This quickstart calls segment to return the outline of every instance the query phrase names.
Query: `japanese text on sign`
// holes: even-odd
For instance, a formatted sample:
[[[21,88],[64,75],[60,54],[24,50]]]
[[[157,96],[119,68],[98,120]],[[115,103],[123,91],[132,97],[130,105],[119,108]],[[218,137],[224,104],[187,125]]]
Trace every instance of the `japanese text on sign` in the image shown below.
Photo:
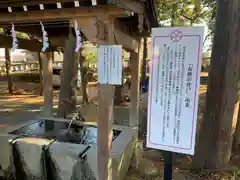
[[[202,42],[204,29],[201,27],[191,27],[187,28],[153,28],[152,35],[152,54],[150,74],[150,81],[148,119],[147,146],[153,148],[176,152],[188,154],[193,154],[194,152],[196,127],[199,84],[201,61],[201,56]]]
[[[98,47],[98,82],[102,84],[108,84],[121,85],[122,83],[122,72],[123,68],[122,59],[122,46],[120,45],[102,45]]]

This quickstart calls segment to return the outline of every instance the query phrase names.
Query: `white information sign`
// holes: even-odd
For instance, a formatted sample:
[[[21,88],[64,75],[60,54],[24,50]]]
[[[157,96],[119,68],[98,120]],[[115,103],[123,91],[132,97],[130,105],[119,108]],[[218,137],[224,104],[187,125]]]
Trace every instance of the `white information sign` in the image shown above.
[[[101,84],[106,84],[121,85],[122,83],[122,72],[123,68],[122,57],[122,46],[120,45],[100,45],[98,48],[98,82]]]
[[[152,28],[151,59],[148,106],[148,119],[147,142],[147,147],[169,151],[194,155],[198,102],[199,93],[202,52],[202,47],[204,28],[202,27],[175,27],[173,28]]]

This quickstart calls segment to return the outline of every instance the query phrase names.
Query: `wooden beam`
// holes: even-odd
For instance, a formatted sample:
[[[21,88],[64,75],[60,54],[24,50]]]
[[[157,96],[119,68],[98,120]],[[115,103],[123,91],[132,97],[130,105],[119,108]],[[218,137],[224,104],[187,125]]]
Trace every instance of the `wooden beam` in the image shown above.
[[[97,142],[97,158],[98,174],[98,178],[96,179],[103,180],[111,180],[116,178],[112,178],[112,161],[111,157],[112,143],[113,131],[112,127],[113,121],[113,106],[114,90],[114,86],[110,84],[99,84],[99,95],[98,114],[98,118],[97,123],[98,127]],[[111,45],[115,44],[114,35],[114,20],[109,17],[105,17],[103,21],[105,24],[106,31],[104,31],[108,33],[108,36],[106,44],[110,44]],[[104,37],[97,37],[101,39]]]
[[[9,13],[0,13],[0,22],[16,23],[21,22],[29,22],[44,21],[48,21],[55,20],[53,21],[70,19],[81,18],[92,17],[96,16],[96,17],[102,14],[106,14],[118,17],[125,16],[127,15],[125,10],[113,5],[100,5],[98,6],[85,7],[69,8],[50,10],[43,10],[35,11],[21,12],[13,13],[15,12]]]
[[[115,19],[114,23],[115,29],[115,33],[114,31],[115,36],[116,44],[122,44],[124,48],[129,50],[130,51],[138,52],[138,49],[139,43],[136,37],[129,33],[124,31],[124,27],[122,23],[120,23],[118,19]],[[96,43],[96,35],[98,32],[96,25],[92,23],[94,22],[92,17],[88,17],[84,18],[76,19],[78,21],[79,27],[84,34],[85,34],[89,41]],[[67,28],[63,27],[59,28],[59,32],[62,32],[56,34],[56,30],[54,28],[50,28],[46,27],[46,31],[48,32],[49,38],[49,43],[50,41],[52,47],[60,46],[64,46],[65,40],[68,35],[69,30],[68,26]],[[18,31],[27,33],[36,36],[34,37],[42,38],[42,32],[40,26],[41,25],[37,25],[29,26],[31,27],[27,26],[21,25],[23,26],[16,26],[16,30]]]
[[[132,51],[136,53],[138,53],[139,46],[139,42],[134,38],[118,29],[115,28],[114,31],[115,36],[116,44],[122,44],[125,49]]]
[[[143,49],[143,42],[141,41],[139,49],[139,53],[131,52],[130,51],[131,71],[131,93],[130,98],[131,96],[130,107],[130,121],[129,123],[131,127],[138,127],[139,125],[139,106],[140,88],[140,80],[141,64]]]
[[[122,32],[121,30],[115,28],[114,32],[115,36],[114,41],[115,44],[122,44],[124,48],[130,51],[133,51],[137,53],[138,51],[139,42],[134,38],[127,34]],[[34,40],[22,39],[18,38],[19,46],[20,49],[26,49],[30,51],[37,52],[39,52],[40,51],[42,47],[42,43],[36,40]],[[64,41],[65,43],[66,36],[64,37],[49,37],[49,42],[51,43],[52,47],[47,51],[53,51],[51,50],[55,48],[53,47],[61,46],[61,47],[64,46]],[[0,34],[0,47],[4,48],[5,47],[11,48],[12,46],[12,37],[10,36],[1,36]],[[83,31],[91,43],[96,43],[96,38],[92,39],[91,37],[87,36],[89,32],[94,31],[94,27],[90,29],[89,30],[87,27],[85,31],[83,27]],[[107,43],[105,42],[101,41],[101,43]],[[88,33],[87,30],[87,29],[88,29]]]
[[[114,29],[115,40],[115,44],[122,44],[124,48],[130,51],[133,51],[137,53],[139,48],[139,43],[135,38],[128,34],[124,32],[117,28]],[[97,31],[96,27],[95,27],[90,24],[85,24],[87,25],[81,24],[79,24],[80,28],[89,41],[93,43],[96,43],[96,38],[95,38]],[[64,43],[67,36],[65,35],[64,35],[60,37],[52,36],[49,37],[49,41],[53,47],[62,46],[60,47],[64,46]],[[101,41],[101,43],[106,43],[102,41]],[[27,33],[26,30],[25,32]]]
[[[26,49],[30,51],[40,52],[39,51],[41,50],[42,46],[42,44],[38,41],[33,40],[23,39],[18,38],[18,43],[19,49]],[[6,36],[0,35],[0,47],[3,48],[5,47],[12,48],[12,37],[10,36]]]
[[[31,1],[27,0],[25,1],[11,1],[10,3],[5,1],[0,1],[0,4],[1,8],[15,7],[19,7],[24,5],[26,6],[30,6],[42,4],[53,4],[59,2],[63,3],[64,2],[71,2],[75,3],[74,2],[73,0],[37,0]]]
[[[60,24],[56,23],[55,25],[54,23],[50,26],[52,27],[48,27],[49,25],[50,24],[46,25],[45,30],[47,31],[49,39],[50,38],[54,37],[58,37],[58,38],[63,36],[67,37],[69,33],[69,24]],[[42,30],[39,22],[35,22],[33,26],[33,24],[22,24],[24,25],[14,24],[16,25],[15,29],[17,30],[15,31],[23,32],[34,36],[35,37],[42,38]],[[0,24],[0,27],[5,28],[10,28],[10,26],[5,24],[6,25],[1,24],[3,25]],[[58,30],[56,33],[56,29]],[[52,39],[48,40],[51,41],[51,40]]]
[[[46,30],[48,34],[49,40],[51,47],[56,47],[59,46],[64,47],[64,44],[67,37],[68,35],[69,29],[69,27],[67,32],[66,29],[67,28],[61,28],[58,30],[62,33],[55,34],[54,31],[56,32],[56,27],[53,32],[53,27],[49,31],[49,28],[46,28]],[[38,39],[42,40],[42,31],[40,25],[40,23],[37,27],[37,25],[31,26],[16,26],[16,31],[22,32],[34,36],[36,40],[30,40],[26,39],[24,40],[31,41],[34,43],[36,43],[41,44],[41,43]],[[5,36],[11,38],[13,38],[10,36]],[[40,48],[39,51],[41,50]],[[0,26],[1,28],[1,24]],[[55,48],[51,48],[53,49]]]
[[[43,113],[45,117],[51,117],[53,112],[53,95],[52,78],[53,71],[52,66],[53,56],[53,52],[49,52],[45,53],[41,52],[40,56],[42,60],[43,76],[44,101],[44,108]]]
[[[127,34],[116,28],[114,30],[114,44],[119,44],[123,46],[123,48],[129,51],[134,51],[132,52],[138,53],[139,47],[139,42],[134,38]],[[104,43],[106,43],[102,40],[99,42]]]
[[[18,40],[18,45],[19,49],[25,49],[33,52],[37,52],[41,51],[42,47],[42,43],[36,40],[23,39],[17,38]],[[12,48],[12,37],[10,36],[6,36],[0,35],[0,48],[9,47],[7,48]],[[51,51],[55,48],[50,48],[48,49],[47,50],[47,51]]]
[[[107,4],[106,1],[107,0],[95,0],[97,1],[97,5],[102,4]]]
[[[94,43],[98,43],[97,42],[101,44],[107,43],[106,40],[102,39],[101,37],[103,37],[105,32],[104,27],[104,22],[100,20],[96,21],[97,20],[94,21],[92,17],[87,17],[89,18],[81,19],[77,19],[79,26],[79,27],[84,34],[90,42]],[[139,42],[133,37],[130,35],[126,33],[125,33],[118,28],[115,27],[113,32],[114,44],[119,44],[123,45],[124,48],[137,53],[138,51]],[[95,38],[97,37],[95,36],[100,35],[100,39]]]
[[[117,2],[117,6],[125,9],[135,13],[142,14],[146,11],[145,10],[143,3],[139,2],[141,1],[136,2],[138,1],[128,0],[118,0]]]

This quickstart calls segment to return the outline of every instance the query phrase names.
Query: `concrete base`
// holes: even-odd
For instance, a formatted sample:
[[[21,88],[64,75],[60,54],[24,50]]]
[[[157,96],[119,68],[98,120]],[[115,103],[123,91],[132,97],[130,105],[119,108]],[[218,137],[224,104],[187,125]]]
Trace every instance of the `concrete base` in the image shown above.
[[[43,160],[44,154],[44,147],[49,145],[51,142],[50,140],[37,138],[31,138],[25,137],[27,138],[19,138],[11,142],[13,152],[12,156],[14,153],[13,160],[13,165],[15,169],[15,173],[16,177],[20,177],[25,180],[32,180],[34,179],[43,180],[47,179],[44,162],[45,163],[44,158]]]
[[[32,137],[20,137],[16,135],[12,135],[10,132],[21,128],[38,121],[37,119],[36,121],[31,121],[27,123],[21,124],[6,130],[6,134],[0,134],[1,151],[0,156],[1,173],[0,176],[4,176],[6,177],[16,172],[16,168],[13,162],[13,154],[12,143],[17,143],[17,144],[21,151],[20,152],[24,155],[25,165],[27,164],[29,169],[28,170],[37,174],[39,174],[41,168],[47,168],[45,167],[40,167],[42,159],[40,157],[42,152],[43,146],[47,149],[49,155],[54,162],[54,166],[59,168],[58,173],[55,178],[58,180],[70,180],[72,176],[76,177],[80,180],[87,180],[83,172],[87,171],[91,174],[92,178],[91,180],[97,178],[97,145],[93,143],[90,147],[86,145],[82,144],[78,144],[55,141],[54,139],[48,140],[42,138]],[[123,180],[128,170],[133,153],[137,136],[137,132],[126,126],[114,125],[112,129],[122,131],[116,138],[113,142],[112,147],[112,160],[113,180]],[[60,119],[54,118],[46,119],[42,118],[42,120],[48,120],[66,122],[66,119]],[[96,123],[85,123],[79,122],[79,125],[91,125],[96,126]],[[81,157],[79,157],[80,153],[84,158],[84,162]]]

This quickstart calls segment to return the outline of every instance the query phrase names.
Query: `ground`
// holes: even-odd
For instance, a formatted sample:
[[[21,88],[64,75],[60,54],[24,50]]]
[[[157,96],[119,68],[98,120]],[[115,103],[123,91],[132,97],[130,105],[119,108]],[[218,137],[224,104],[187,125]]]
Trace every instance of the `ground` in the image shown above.
[[[16,87],[18,89],[15,95],[9,96],[8,97],[7,84],[4,82],[0,82],[0,113],[1,121],[0,119],[1,127],[14,125],[15,124],[32,119],[39,115],[41,111],[43,100],[43,98],[38,96],[39,94],[37,93],[39,88],[37,87],[39,86],[34,83],[17,83]]]
[[[39,83],[19,82],[16,83],[16,91],[15,95],[9,96],[7,90],[7,83],[4,81],[0,81],[0,132],[4,132],[5,126],[12,126],[21,122],[30,120],[35,119],[41,116],[43,101],[43,97],[39,96]],[[137,170],[135,161],[134,160],[126,178],[126,180],[159,180],[163,179],[163,167],[162,154],[160,151],[152,150],[141,148],[141,143],[138,143],[136,150],[137,155],[139,163]],[[240,169],[235,167],[234,165],[239,164],[240,155],[237,153],[233,155],[233,159],[232,166],[226,170],[222,170],[217,172],[207,171],[203,173],[199,174],[193,174],[188,172],[190,161],[191,163],[191,157],[182,155],[174,155],[174,179],[179,180],[187,180],[185,179],[194,180],[236,180],[240,179],[239,172]],[[205,93],[207,89],[206,82],[207,84],[207,74],[202,74],[200,92],[199,115],[199,123],[202,115]],[[57,106],[57,102],[58,90],[54,90],[54,109],[56,110]]]

